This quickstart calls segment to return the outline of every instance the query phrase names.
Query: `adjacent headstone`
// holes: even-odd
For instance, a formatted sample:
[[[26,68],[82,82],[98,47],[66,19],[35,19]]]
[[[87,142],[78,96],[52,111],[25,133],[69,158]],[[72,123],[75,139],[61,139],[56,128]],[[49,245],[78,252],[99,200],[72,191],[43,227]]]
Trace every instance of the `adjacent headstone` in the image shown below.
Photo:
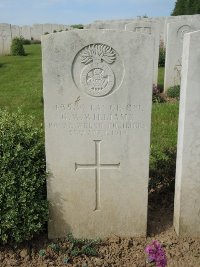
[[[18,37],[19,39],[20,35],[20,27],[16,25],[11,25],[11,29],[12,39],[16,37]]]
[[[61,29],[59,24],[52,24],[52,32],[59,32],[60,30]]]
[[[46,23],[48,24],[43,24],[43,34],[52,33],[53,32],[52,29],[52,24]]]
[[[115,20],[117,21],[112,21],[98,22],[91,24],[87,25],[86,29],[110,29],[121,30],[125,30],[125,26],[128,22],[125,20],[118,20],[120,21]]]
[[[196,19],[195,17],[190,20],[192,21],[187,21],[184,23],[183,21],[179,22],[180,21],[169,23],[167,27],[167,40],[166,51],[165,70],[164,87],[164,91],[167,91],[168,88],[173,86],[180,85],[181,79],[182,58],[183,38],[185,33],[191,32],[200,29],[200,19]]]
[[[159,25],[159,30],[160,42],[163,43],[164,43],[164,35],[165,37],[164,29],[165,21],[166,17],[156,17],[152,19]]]
[[[92,23],[84,26],[85,29],[124,29],[126,25],[126,24],[134,22],[149,22],[147,23],[155,22],[157,23],[159,30],[160,40],[163,41],[164,39],[164,26],[166,17],[151,17],[153,18],[147,17],[149,18],[139,16],[136,18],[128,19],[122,20],[124,19],[114,20],[99,20],[95,21]]]
[[[66,28],[66,26],[61,24],[59,26],[59,30],[62,31],[64,31]]]
[[[10,49],[12,40],[11,33],[11,25],[6,23],[0,23],[0,55],[3,55],[10,54]]]
[[[147,34],[151,34],[153,35],[155,39],[154,46],[154,51],[153,55],[154,61],[154,67],[153,84],[156,85],[157,85],[158,74],[158,70],[159,52],[159,47],[160,39],[159,26],[156,22],[152,22],[136,21],[138,22],[133,22],[128,24],[125,26],[126,30],[135,32]],[[133,56],[134,58],[134,55]]]
[[[184,38],[182,68],[181,94],[180,99],[180,104],[178,137],[177,158],[176,177],[175,196],[174,219],[174,224],[177,234],[181,236],[191,236],[200,237],[200,122],[199,118],[200,110],[200,75],[199,71],[200,61],[200,31],[190,33],[185,35]]]
[[[43,24],[34,24],[31,31],[31,35],[34,40],[41,40],[41,36],[43,35]]]
[[[65,31],[73,29],[72,27],[68,25],[64,25],[64,29]]]
[[[191,21],[195,19],[196,20],[200,20],[200,15],[182,15],[178,16],[172,16],[166,17],[164,24],[164,43],[166,46],[167,42],[167,27],[168,23],[176,22],[180,22],[181,24],[181,22],[186,25],[191,22]]]
[[[24,39],[28,40],[31,40],[31,27],[26,25],[24,26],[23,27],[22,25],[20,34]]]
[[[147,223],[147,209],[150,132],[153,62],[153,58],[148,55],[153,54],[154,45],[152,36],[124,31],[106,30],[73,30],[71,31],[42,36],[45,117],[46,147],[46,156],[49,173],[48,182],[48,197],[50,205],[49,238],[63,237],[70,232],[76,237],[85,237],[89,238],[104,237],[113,234],[124,236],[145,236]],[[130,55],[134,55],[134,60],[130,60]]]
[[[135,22],[142,22],[151,23],[153,22],[154,24],[155,22],[158,28],[159,36],[159,40],[163,42],[164,40],[164,25],[166,17],[153,17],[149,18],[151,17],[146,18],[142,17],[138,17],[137,21]]]

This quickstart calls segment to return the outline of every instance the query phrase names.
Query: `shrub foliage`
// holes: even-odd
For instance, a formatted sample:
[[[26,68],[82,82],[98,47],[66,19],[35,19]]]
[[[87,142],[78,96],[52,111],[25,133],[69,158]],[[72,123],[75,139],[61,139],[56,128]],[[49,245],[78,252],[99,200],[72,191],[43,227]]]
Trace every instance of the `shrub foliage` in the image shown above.
[[[155,103],[162,103],[166,102],[166,101],[162,93],[161,94],[162,88],[158,85],[153,84],[152,97],[152,102]]]
[[[166,54],[165,49],[164,47],[160,47],[159,52],[159,65],[157,66],[161,67],[165,67],[165,52]]]
[[[176,147],[166,148],[162,151],[157,147],[151,147],[150,166],[150,173],[149,190],[154,189],[160,186],[161,185],[165,187],[169,187],[173,188],[174,186],[174,181],[176,166]]]
[[[39,40],[31,40],[31,44],[41,44],[41,41]]]
[[[17,37],[12,40],[11,49],[11,54],[14,56],[24,56],[26,55],[24,49],[23,44],[24,40],[23,38],[19,38]]]
[[[180,87],[181,86],[177,85],[169,88],[168,89],[166,93],[168,97],[179,99],[180,97]]]
[[[0,193],[0,243],[19,243],[25,240],[29,240],[37,233],[44,229],[48,216],[48,204],[46,198],[46,173],[45,160],[44,143],[41,138],[42,130],[32,127],[32,118],[28,118],[22,115],[20,111],[10,114],[6,111],[0,110]]]
[[[69,256],[71,256],[75,257],[80,255],[93,256],[98,256],[97,247],[101,242],[101,240],[99,239],[95,240],[85,239],[80,239],[74,238],[72,234],[68,234],[67,237],[67,241],[70,242],[71,245],[69,251],[68,249]]]
[[[23,40],[23,45],[30,45],[31,44],[31,40],[27,39],[23,39],[25,38],[21,39]]]
[[[84,29],[84,26],[81,24],[75,24],[70,26],[73,28],[76,29]]]

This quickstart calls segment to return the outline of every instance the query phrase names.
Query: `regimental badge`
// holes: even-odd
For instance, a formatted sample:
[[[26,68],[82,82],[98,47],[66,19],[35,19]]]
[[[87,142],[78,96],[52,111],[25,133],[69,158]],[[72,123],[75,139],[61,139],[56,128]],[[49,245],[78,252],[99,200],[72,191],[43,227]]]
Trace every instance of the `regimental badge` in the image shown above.
[[[111,69],[110,65],[114,63],[116,59],[116,53],[113,48],[107,45],[103,44],[93,44],[84,48],[80,56],[81,63],[86,65],[83,69],[80,76],[80,83],[83,90],[88,94],[92,96],[105,96],[111,92],[115,84],[115,75]]]
[[[89,96],[94,97],[105,97],[117,92],[117,91],[122,85],[125,74],[125,70],[123,61],[118,52],[112,47],[104,43],[91,43],[81,48],[74,56],[71,69],[72,79],[75,85],[79,91]]]

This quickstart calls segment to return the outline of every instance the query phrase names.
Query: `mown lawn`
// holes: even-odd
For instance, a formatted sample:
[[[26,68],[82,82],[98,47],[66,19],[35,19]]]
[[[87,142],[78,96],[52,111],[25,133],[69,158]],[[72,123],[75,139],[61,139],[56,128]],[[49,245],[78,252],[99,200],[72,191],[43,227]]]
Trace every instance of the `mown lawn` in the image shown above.
[[[0,56],[0,108],[6,108],[11,111],[15,111],[18,107],[22,109],[23,113],[28,114],[34,115],[36,119],[35,120],[36,123],[43,123],[43,115],[42,92],[42,81],[41,58],[41,45],[26,45],[25,47],[26,53],[29,55],[22,57],[4,56]]]
[[[7,108],[11,111],[15,111],[19,106],[25,114],[30,114],[35,116],[35,123],[39,124],[43,123],[42,85],[41,56],[41,45],[26,45],[25,50],[28,55],[24,57],[2,56],[0,58],[0,108]],[[151,145],[152,146],[162,150],[169,147],[176,146],[177,138],[178,103],[173,104],[167,103],[162,104],[153,104],[152,115]],[[159,71],[158,83],[163,85],[164,68],[160,68]]]
[[[158,76],[158,85],[162,86],[163,88],[164,84],[164,67],[160,67],[159,69]]]
[[[178,115],[179,107],[178,103],[174,104],[165,103],[161,104],[153,104],[152,114],[152,118],[151,139],[151,146],[160,150],[165,150],[163,149],[168,148],[175,147],[177,142],[177,135],[178,119]]]
[[[175,102],[177,103],[154,103],[152,109],[152,118],[151,139],[151,146],[155,147],[162,150],[166,148],[168,148],[175,147],[177,143],[177,138],[178,120],[179,106],[179,102]],[[158,80],[158,84],[163,86],[164,82],[164,69],[162,66],[160,69],[159,67]]]

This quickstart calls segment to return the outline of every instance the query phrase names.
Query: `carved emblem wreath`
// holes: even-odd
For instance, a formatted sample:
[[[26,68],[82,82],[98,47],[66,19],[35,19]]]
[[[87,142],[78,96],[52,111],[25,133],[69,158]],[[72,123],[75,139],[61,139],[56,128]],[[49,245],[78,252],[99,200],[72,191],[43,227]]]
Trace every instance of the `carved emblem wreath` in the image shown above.
[[[81,63],[85,64],[86,66],[81,73],[81,85],[85,92],[92,96],[104,96],[111,92],[114,86],[115,82],[115,76],[110,66],[109,65],[114,63],[116,59],[116,52],[110,46],[102,44],[94,44],[85,48],[81,54],[80,61],[81,59]]]

